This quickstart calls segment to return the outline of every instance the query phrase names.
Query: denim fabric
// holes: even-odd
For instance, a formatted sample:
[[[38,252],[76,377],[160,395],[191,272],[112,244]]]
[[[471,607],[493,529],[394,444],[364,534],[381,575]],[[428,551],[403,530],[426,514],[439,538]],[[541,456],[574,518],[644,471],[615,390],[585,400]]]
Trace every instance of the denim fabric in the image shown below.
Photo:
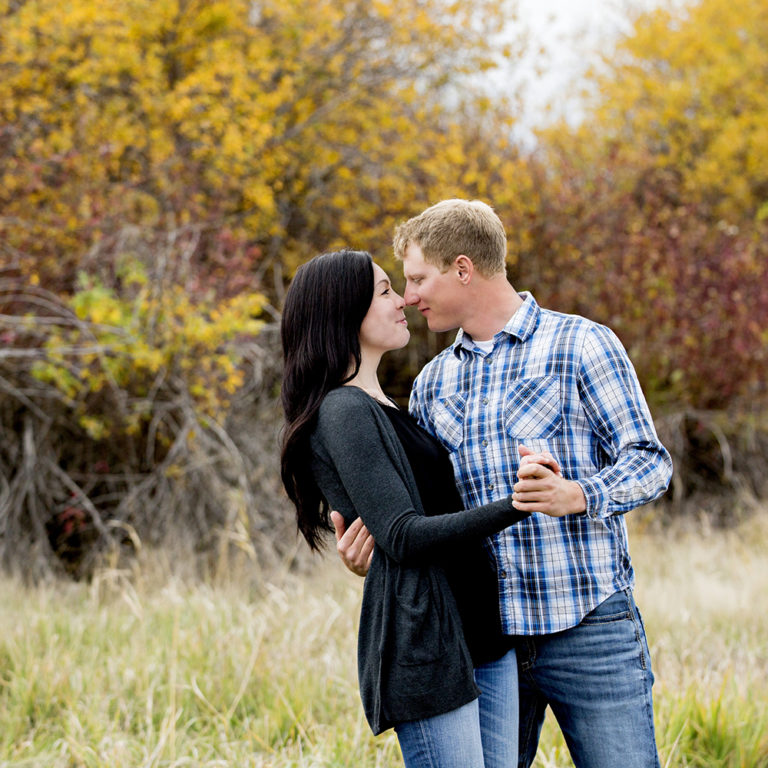
[[[513,768],[517,762],[518,711],[517,682],[517,666],[515,652],[511,651],[498,660],[478,667],[475,671],[475,677],[481,692],[479,699],[450,712],[433,717],[401,723],[395,726],[406,768]]]
[[[485,768],[512,768],[517,764],[518,746],[518,679],[516,654],[513,649],[498,660],[476,667],[475,672],[475,679],[481,691],[479,702],[479,716]]]
[[[479,708],[477,698],[468,704],[447,713],[424,719],[408,721],[395,726],[404,761],[405,768],[484,768],[482,743],[479,725]]]
[[[555,634],[522,638],[518,650],[520,705],[520,746],[519,768],[528,768],[534,759],[547,705],[551,708],[563,733],[576,768],[659,768],[653,721],[651,661],[641,617],[629,590],[618,592],[603,602],[574,628]]]

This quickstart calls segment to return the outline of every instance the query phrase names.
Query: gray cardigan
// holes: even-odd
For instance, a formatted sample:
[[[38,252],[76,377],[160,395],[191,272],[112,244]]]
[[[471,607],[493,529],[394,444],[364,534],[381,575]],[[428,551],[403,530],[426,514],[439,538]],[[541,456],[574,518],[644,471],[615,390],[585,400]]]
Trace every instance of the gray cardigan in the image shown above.
[[[400,722],[434,716],[462,706],[478,696],[470,655],[464,640],[459,613],[443,570],[435,564],[435,555],[469,536],[484,538],[528,516],[514,509],[510,497],[472,510],[426,517],[410,466],[392,425],[374,400],[357,387],[345,386],[329,392],[319,410],[317,425],[311,438],[313,475],[330,507],[341,512],[348,524],[359,515],[375,539],[374,556],[364,585],[358,640],[358,676],[364,712],[375,735]]]

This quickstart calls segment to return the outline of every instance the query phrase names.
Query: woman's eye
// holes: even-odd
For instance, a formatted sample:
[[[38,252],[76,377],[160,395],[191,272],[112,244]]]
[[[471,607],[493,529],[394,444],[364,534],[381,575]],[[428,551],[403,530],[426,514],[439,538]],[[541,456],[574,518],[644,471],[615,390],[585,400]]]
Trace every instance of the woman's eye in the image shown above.
[[[385,289],[382,293],[382,295],[388,295],[390,293],[390,289]]]

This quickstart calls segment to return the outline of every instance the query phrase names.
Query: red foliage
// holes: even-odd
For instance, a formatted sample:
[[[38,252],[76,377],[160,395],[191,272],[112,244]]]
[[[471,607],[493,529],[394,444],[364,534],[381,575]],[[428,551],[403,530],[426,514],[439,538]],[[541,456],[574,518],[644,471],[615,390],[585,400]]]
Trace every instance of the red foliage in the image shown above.
[[[563,161],[556,176],[541,173],[541,203],[533,231],[533,248],[521,258],[517,286],[533,289],[543,302],[556,309],[585,315],[611,326],[627,346],[651,402],[697,408],[721,408],[766,397],[768,376],[768,228],[765,223],[742,221],[739,226],[712,219],[706,207],[685,200],[670,171],[633,173],[631,169],[612,167],[608,157],[601,169],[579,170]]]

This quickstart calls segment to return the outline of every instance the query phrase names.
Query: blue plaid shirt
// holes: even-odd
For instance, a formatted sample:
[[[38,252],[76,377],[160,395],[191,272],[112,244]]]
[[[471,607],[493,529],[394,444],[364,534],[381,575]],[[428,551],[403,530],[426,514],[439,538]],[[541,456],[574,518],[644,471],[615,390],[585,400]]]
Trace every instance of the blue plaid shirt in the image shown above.
[[[564,477],[579,482],[586,498],[586,513],[554,518],[537,513],[488,540],[496,560],[502,621],[506,633],[526,635],[556,632],[578,624],[585,615],[617,590],[633,586],[634,575],[627,546],[626,524],[622,514],[661,495],[668,486],[672,471],[671,457],[659,441],[633,367],[621,343],[610,329],[578,316],[541,309],[530,294],[520,294],[525,301],[500,333],[494,335],[492,352],[486,354],[460,329],[454,343],[429,362],[414,382],[409,407],[418,422],[439,439],[451,455],[460,492],[468,509],[512,494],[519,462],[518,445],[523,444],[535,451],[549,450],[561,465]]]

